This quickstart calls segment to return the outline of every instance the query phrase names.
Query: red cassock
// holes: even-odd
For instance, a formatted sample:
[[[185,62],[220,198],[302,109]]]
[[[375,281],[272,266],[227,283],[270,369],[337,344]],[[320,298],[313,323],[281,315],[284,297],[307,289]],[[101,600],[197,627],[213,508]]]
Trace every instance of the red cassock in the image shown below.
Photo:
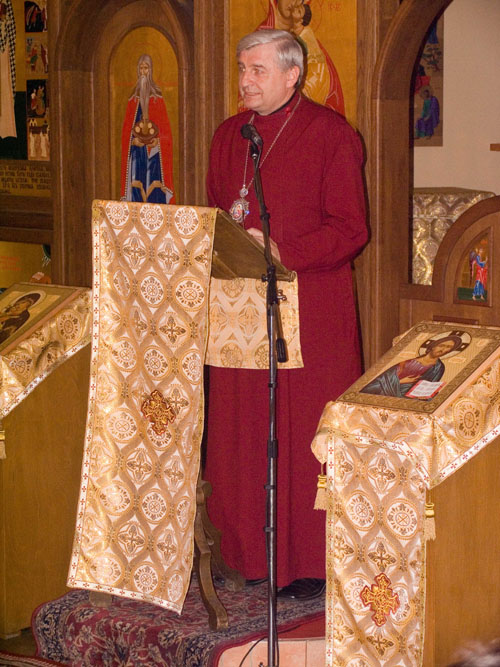
[[[350,263],[367,240],[362,171],[362,148],[356,133],[340,115],[303,97],[297,109],[297,93],[285,107],[268,116],[255,116],[253,123],[263,138],[263,157],[287,118],[294,113],[263,164],[261,174],[266,205],[270,214],[271,237],[277,242],[284,266],[298,273],[301,348],[304,362],[303,369],[279,370],[277,397],[278,478],[278,586],[283,586],[300,577],[325,577],[325,512],[313,509],[319,466],[310,448],[323,407],[348,387],[361,373],[359,340]],[[222,549],[226,562],[252,580],[266,575],[265,533],[268,418],[268,370],[226,369],[211,367],[206,430],[207,460],[204,477],[214,485],[208,508],[213,522],[223,532]],[[248,142],[241,137],[240,128],[251,120],[252,112],[246,111],[228,119],[216,130],[211,149],[207,185],[210,204],[228,211],[242,186]],[[250,211],[244,227],[261,227],[254,187],[249,188]],[[249,156],[246,185],[253,175],[253,163]]]

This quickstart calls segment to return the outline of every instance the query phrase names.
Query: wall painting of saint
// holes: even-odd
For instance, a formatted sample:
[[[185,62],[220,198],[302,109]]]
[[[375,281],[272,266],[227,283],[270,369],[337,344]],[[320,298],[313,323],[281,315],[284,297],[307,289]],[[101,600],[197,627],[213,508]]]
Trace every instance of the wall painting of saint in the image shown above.
[[[176,203],[178,176],[178,65],[172,46],[164,35],[153,28],[143,27],[131,31],[120,44],[113,57],[110,75],[113,152],[113,180],[116,198],[131,201],[171,204]]]
[[[0,0],[0,193],[21,196],[50,196],[50,169],[48,164],[50,157],[49,101],[48,88],[48,27],[47,0]]]
[[[427,35],[421,55],[416,64],[413,78],[414,146],[443,146],[443,128],[442,113],[443,91],[443,28],[444,18],[442,16],[432,24]]]
[[[488,275],[490,271],[489,261],[490,253],[490,245],[489,234],[474,240],[467,250],[462,261],[457,290],[457,299],[461,301],[470,301],[475,302],[475,305],[489,305],[488,294]]]

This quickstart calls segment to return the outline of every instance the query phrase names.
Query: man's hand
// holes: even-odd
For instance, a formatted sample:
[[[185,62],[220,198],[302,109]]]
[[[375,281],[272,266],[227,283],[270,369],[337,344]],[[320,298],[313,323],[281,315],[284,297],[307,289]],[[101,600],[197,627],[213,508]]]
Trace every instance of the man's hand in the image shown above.
[[[252,228],[246,229],[248,233],[264,247],[264,239],[263,232],[256,228],[250,227]],[[271,237],[269,240],[270,242],[271,252],[274,257],[280,262],[280,253],[277,245]]]

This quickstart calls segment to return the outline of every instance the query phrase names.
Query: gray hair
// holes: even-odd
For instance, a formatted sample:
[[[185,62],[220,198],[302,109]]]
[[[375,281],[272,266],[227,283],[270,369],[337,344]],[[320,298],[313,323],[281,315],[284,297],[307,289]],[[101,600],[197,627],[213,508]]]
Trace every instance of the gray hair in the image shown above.
[[[299,75],[295,87],[299,88],[304,72],[304,53],[302,48],[297,39],[290,33],[284,30],[266,29],[260,29],[243,37],[237,44],[236,53],[238,59],[243,51],[247,51],[257,46],[271,43],[275,45],[277,63],[279,68],[285,72],[295,66],[299,67]]]

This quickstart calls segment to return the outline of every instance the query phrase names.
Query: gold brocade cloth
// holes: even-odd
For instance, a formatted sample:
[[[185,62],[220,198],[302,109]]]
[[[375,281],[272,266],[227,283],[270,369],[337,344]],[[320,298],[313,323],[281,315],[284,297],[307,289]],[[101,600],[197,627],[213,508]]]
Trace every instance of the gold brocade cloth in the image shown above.
[[[58,366],[90,342],[91,299],[90,290],[82,290],[77,296],[62,309],[43,321],[28,337],[23,337],[15,347],[9,346],[6,354],[0,355],[0,418],[4,417],[23,400]]]
[[[432,280],[434,260],[440,244],[446,233],[459,216],[476,203],[494,195],[492,192],[455,188],[416,188],[413,194],[413,235],[412,258],[412,283],[430,285]]]
[[[212,278],[210,288],[210,312],[209,337],[206,361],[208,365],[234,368],[261,369],[268,368],[269,358],[269,350],[266,320],[266,283],[260,280],[239,278],[228,280]],[[281,368],[296,368],[303,367],[299,335],[298,284],[296,274],[292,281],[278,281],[278,288],[285,298],[280,304],[280,317],[289,360],[277,365]]]
[[[336,402],[327,403],[311,448],[319,461],[327,464],[327,665],[347,665],[401,667],[422,665],[425,593],[425,561],[424,518],[426,491],[444,480],[500,434],[500,331],[492,328],[471,327],[461,332],[463,341],[470,334],[468,350],[456,355],[455,359],[461,359],[466,373],[461,377],[459,365],[455,372],[458,379],[465,378],[432,413],[426,413],[421,401],[417,401],[420,411],[392,408],[375,404],[386,400],[360,393],[359,389],[388,370],[387,355]],[[418,350],[423,338],[444,336],[450,324],[438,325],[424,323],[394,347],[393,361],[401,360],[403,353]],[[475,363],[476,371],[469,374],[470,365]],[[412,400],[397,398],[404,401],[411,406]],[[436,334],[440,326],[444,333]],[[444,361],[451,366],[451,358]]]
[[[203,424],[203,365],[205,361],[233,367],[259,367],[262,351],[261,331],[265,331],[265,295],[249,281],[235,280],[210,288],[211,261],[217,209],[197,207],[97,201],[93,205],[93,264],[94,268],[92,350],[89,403],[77,521],[68,585],[150,602],[180,613],[189,585],[193,559],[196,492]],[[284,317],[285,338],[298,338],[297,282],[289,287],[291,315]],[[209,310],[216,312],[213,334],[209,336]],[[300,359],[300,349],[290,343],[296,365]],[[243,358],[235,352],[234,342]]]
[[[180,613],[189,585],[193,555],[196,493],[203,419],[203,365],[207,336],[208,296],[216,209],[100,201],[93,203],[93,264],[94,268],[92,350],[89,405],[75,539],[68,581],[70,587],[85,588],[154,603]]]

